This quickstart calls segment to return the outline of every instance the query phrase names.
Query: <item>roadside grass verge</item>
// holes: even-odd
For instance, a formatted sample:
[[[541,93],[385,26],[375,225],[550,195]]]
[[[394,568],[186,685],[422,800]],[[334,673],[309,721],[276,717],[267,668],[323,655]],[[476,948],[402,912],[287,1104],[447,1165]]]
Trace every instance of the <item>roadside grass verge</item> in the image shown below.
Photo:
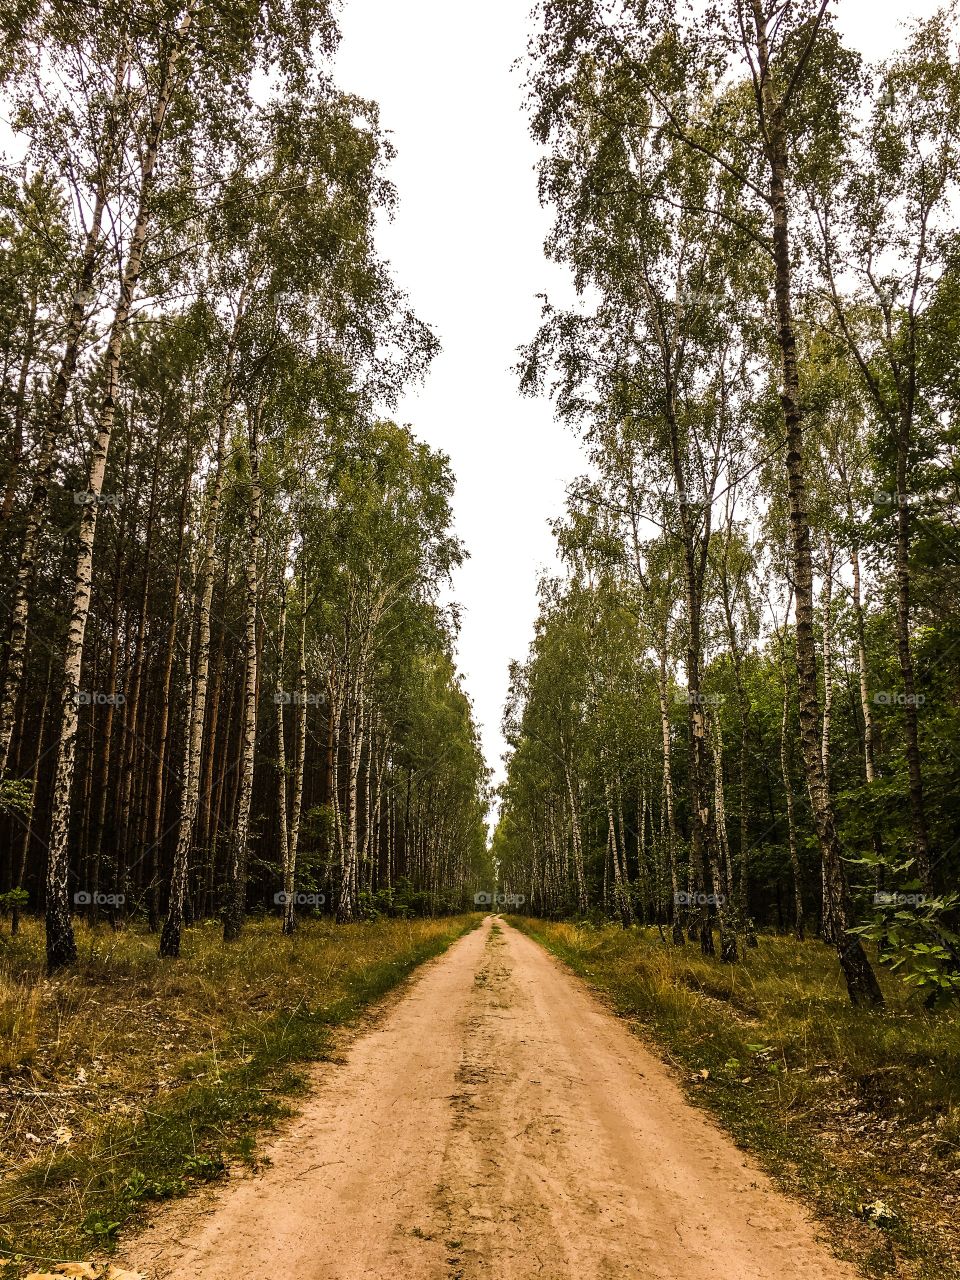
[[[148,1202],[183,1195],[196,1183],[224,1176],[229,1161],[256,1163],[257,1139],[290,1111],[290,1101],[307,1087],[305,1064],[328,1056],[332,1029],[348,1021],[479,922],[480,915],[433,920],[384,920],[339,926],[325,920],[302,923],[294,937],[282,937],[276,920],[248,924],[239,942],[224,947],[214,922],[187,931],[180,961],[159,960],[155,936],[136,930],[78,929],[79,964],[76,970],[47,981],[43,972],[43,935],[37,922],[27,922],[19,937],[0,936],[0,1276],[22,1275],[22,1260],[73,1260],[110,1251],[118,1233]]]
[[[766,935],[735,967],[702,956],[695,944],[675,948],[653,929],[584,926],[510,917],[511,922],[552,951],[601,992],[676,1067],[690,1100],[710,1110],[741,1146],[754,1153],[786,1189],[804,1199],[826,1223],[839,1253],[858,1263],[867,1275],[929,1280],[960,1275],[960,1009],[929,1013],[884,971],[880,975],[888,1003],[882,1012],[854,1009],[848,1002],[834,953],[820,943]],[[878,1226],[867,1207],[882,1202],[896,1218]]]

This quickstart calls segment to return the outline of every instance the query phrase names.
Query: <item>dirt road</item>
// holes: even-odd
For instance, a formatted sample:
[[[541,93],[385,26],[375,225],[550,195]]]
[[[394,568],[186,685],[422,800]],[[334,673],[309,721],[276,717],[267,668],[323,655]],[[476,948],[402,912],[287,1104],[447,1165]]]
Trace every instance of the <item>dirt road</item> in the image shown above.
[[[345,1064],[318,1067],[316,1092],[269,1153],[273,1163],[264,1173],[228,1184],[203,1210],[190,1201],[172,1209],[126,1254],[128,1263],[165,1280],[235,1280],[238,1276],[292,1280],[432,1280],[489,1277],[499,1280],[597,1280],[612,1276],[654,1280],[853,1280],[854,1272],[831,1258],[806,1216],[701,1114],[687,1104],[664,1066],[569,973],[536,944],[501,922],[488,921],[424,969],[404,995],[347,1049]]]

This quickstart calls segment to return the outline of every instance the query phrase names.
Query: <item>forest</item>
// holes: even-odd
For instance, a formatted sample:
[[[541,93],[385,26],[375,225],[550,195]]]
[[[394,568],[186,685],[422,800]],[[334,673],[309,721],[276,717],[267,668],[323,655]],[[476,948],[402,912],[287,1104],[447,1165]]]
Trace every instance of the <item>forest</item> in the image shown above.
[[[702,21],[684,20],[672,5],[553,4],[532,46],[529,76],[533,130],[543,148],[539,193],[555,215],[547,252],[568,268],[577,292],[572,306],[543,301],[542,324],[523,352],[519,373],[528,392],[548,388],[560,418],[583,436],[591,465],[553,526],[564,572],[542,578],[536,634],[526,660],[514,664],[504,725],[512,749],[494,848],[506,886],[527,890],[535,912],[642,922],[733,963],[762,928],[821,938],[834,946],[854,1003],[878,1003],[882,997],[866,947],[934,1005],[960,990],[957,715],[958,397],[958,147],[960,143],[960,68],[950,9],[907,27],[903,45],[875,67],[844,46],[824,6],[721,6]]]
[[[7,0],[0,26],[0,1280],[215,1280],[280,1275],[292,1280],[596,1280],[615,1275],[682,1280],[947,1280],[960,1268],[960,0],[904,0],[902,22],[848,0],[493,0],[481,7],[417,0]]]
[[[272,911],[289,933],[301,906],[349,920],[367,909],[432,912],[458,907],[484,848],[485,767],[454,661],[455,613],[442,594],[465,551],[451,532],[449,461],[385,415],[405,385],[423,376],[438,345],[376,252],[373,231],[396,197],[385,171],[392,153],[374,104],[339,91],[328,71],[337,31],[326,4],[157,4],[97,6],[42,4],[14,7],[4,19],[3,87],[20,151],[0,171],[0,296],[5,648],[0,725],[2,903],[11,914],[43,909],[51,971],[77,959],[71,919],[148,920],[165,955],[178,955],[184,923],[222,913],[225,938],[239,934],[246,911]]]

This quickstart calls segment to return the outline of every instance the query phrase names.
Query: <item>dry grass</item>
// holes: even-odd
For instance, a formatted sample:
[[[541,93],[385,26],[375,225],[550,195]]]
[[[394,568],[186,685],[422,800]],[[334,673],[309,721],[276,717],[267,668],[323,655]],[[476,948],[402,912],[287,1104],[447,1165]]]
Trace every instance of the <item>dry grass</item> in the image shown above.
[[[690,1095],[713,1111],[743,1145],[757,1152],[791,1189],[809,1198],[832,1223],[836,1236],[872,1275],[960,1277],[960,1009],[931,1014],[886,973],[881,974],[888,1002],[882,1013],[850,1006],[834,954],[818,942],[767,936],[734,967],[703,957],[695,946],[676,948],[661,941],[655,930],[600,928],[518,921],[610,997],[681,1071]],[[879,1199],[896,1209],[899,1223],[890,1231],[860,1222],[857,1207]]]
[[[307,922],[291,939],[281,936],[276,920],[250,924],[239,941],[226,947],[214,922],[187,931],[180,961],[159,960],[155,937],[139,930],[78,929],[78,969],[49,980],[44,976],[42,931],[36,922],[27,921],[18,937],[0,936],[0,1243],[14,1251],[52,1256],[59,1250],[110,1241],[140,1200],[183,1191],[183,1163],[220,1170],[223,1156],[252,1154],[257,1127],[271,1124],[283,1110],[283,1098],[303,1083],[288,1065],[322,1054],[329,1026],[348,1018],[469,927],[472,917],[440,920],[388,920],[339,926],[326,921]],[[68,1204],[64,1222],[54,1220]]]
[[[13,979],[5,973],[0,973],[0,1076],[34,1059],[39,1045],[39,1025],[41,994],[38,986]]]

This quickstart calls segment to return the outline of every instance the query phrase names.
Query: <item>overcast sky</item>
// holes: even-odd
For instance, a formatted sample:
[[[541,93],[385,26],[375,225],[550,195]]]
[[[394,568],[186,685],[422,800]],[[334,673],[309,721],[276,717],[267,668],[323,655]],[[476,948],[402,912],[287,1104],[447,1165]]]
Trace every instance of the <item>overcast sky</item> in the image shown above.
[[[343,40],[337,64],[340,87],[376,99],[399,154],[391,170],[401,200],[396,220],[382,230],[381,247],[422,318],[433,325],[444,347],[424,385],[406,396],[397,415],[429,443],[449,454],[457,479],[455,524],[472,557],[455,578],[454,594],[464,609],[458,661],[480,725],[488,764],[502,777],[500,720],[510,659],[523,657],[533,632],[538,572],[555,564],[548,520],[562,513],[566,484],[584,468],[576,439],[554,422],[548,402],[520,398],[513,369],[518,345],[533,336],[539,316],[538,292],[565,293],[565,272],[544,260],[541,247],[550,219],[536,199],[535,148],[528,134],[520,72],[510,68],[524,53],[529,25],[527,0],[491,0],[470,6],[450,0],[345,0],[341,21]],[[933,11],[934,0],[833,0],[831,7],[846,38],[871,59],[896,45],[899,20]]]

